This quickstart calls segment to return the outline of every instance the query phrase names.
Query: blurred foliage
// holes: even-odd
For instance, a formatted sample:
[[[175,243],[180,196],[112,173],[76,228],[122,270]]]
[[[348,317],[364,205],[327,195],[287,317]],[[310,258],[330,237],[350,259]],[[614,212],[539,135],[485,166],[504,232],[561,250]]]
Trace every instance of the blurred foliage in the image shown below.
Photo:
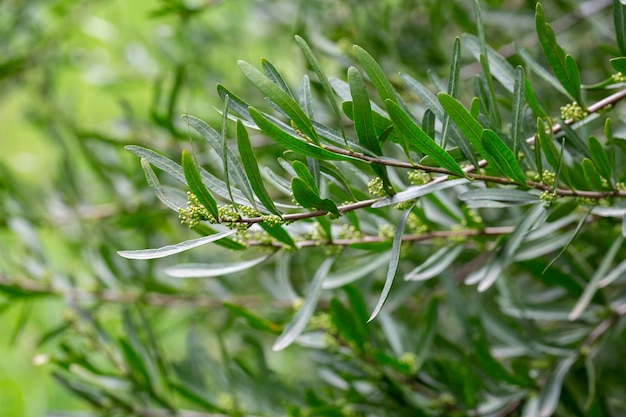
[[[237,59],[252,62],[267,56],[293,87],[309,67],[292,38],[299,34],[309,41],[326,73],[344,80],[347,68],[358,63],[351,46],[358,43],[376,59],[402,97],[415,104],[415,97],[398,73],[402,72],[435,89],[448,78],[453,40],[463,33],[477,34],[472,2],[423,0],[339,1],[184,1],[6,0],[0,3],[0,321],[0,404],[2,416],[208,416],[212,415],[371,416],[553,415],[618,416],[625,413],[622,352],[624,345],[623,296],[619,219],[609,217],[584,224],[585,210],[570,202],[555,206],[543,235],[540,230],[523,245],[516,261],[487,293],[462,284],[466,276],[486,263],[496,237],[470,238],[452,265],[424,283],[397,279],[379,317],[365,324],[383,286],[389,241],[364,251],[357,246],[333,266],[335,280],[366,270],[364,278],[336,289],[323,291],[315,313],[297,344],[277,353],[270,348],[295,315],[319,266],[330,256],[324,248],[280,252],[252,270],[200,280],[174,279],[163,272],[172,265],[191,262],[220,263],[255,259],[268,253],[264,248],[236,251],[214,245],[155,261],[130,261],[115,254],[120,249],[164,246],[211,233],[205,229],[190,231],[151,193],[137,159],[123,147],[137,144],[179,161],[182,148],[192,149],[196,161],[223,179],[222,162],[179,115],[192,114],[220,127],[224,105],[214,87],[219,82],[251,104],[266,102],[236,69]],[[583,83],[591,85],[612,75],[609,59],[621,55],[615,40],[612,4],[606,1],[573,2],[556,0],[543,3],[561,44],[577,60]],[[517,64],[526,65],[510,46],[514,40],[543,65],[547,64],[536,41],[534,1],[481,2],[487,43]],[[435,229],[473,221],[469,212],[455,200],[456,194],[437,193],[417,219]],[[426,244],[403,245],[399,270],[406,274],[434,257],[448,241],[437,238]],[[590,307],[577,321],[567,316],[597,270],[615,271],[615,284],[591,294]],[[567,101],[552,84],[526,69],[544,107],[553,118]],[[260,164],[278,171],[280,150],[262,135],[250,137]],[[501,210],[483,210],[483,222],[507,227],[530,212],[518,206]],[[472,76],[481,73],[464,41],[459,98],[472,95]],[[362,223],[372,235],[399,220],[399,213],[370,210]],[[339,129],[321,96],[324,86],[314,81],[316,120]],[[348,173],[352,198],[369,199],[365,175]],[[615,138],[624,136],[622,108],[612,111]],[[606,89],[585,89],[584,100],[590,104],[607,96]],[[543,271],[575,231],[576,239],[544,275]],[[511,95],[495,85],[502,109],[512,109]],[[583,125],[581,134],[603,136],[601,123]],[[173,178],[158,174],[166,191],[178,196]],[[308,226],[318,233],[328,226],[322,221]],[[391,183],[404,185],[407,180],[391,177]],[[582,182],[582,169],[570,174]],[[357,216],[345,216],[359,226]],[[426,109],[410,104],[417,113]]]

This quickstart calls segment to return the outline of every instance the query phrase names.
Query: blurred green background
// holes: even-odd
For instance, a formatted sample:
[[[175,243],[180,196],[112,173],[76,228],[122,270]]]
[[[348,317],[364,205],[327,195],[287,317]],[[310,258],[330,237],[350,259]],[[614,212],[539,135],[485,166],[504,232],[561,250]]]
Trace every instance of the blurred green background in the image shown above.
[[[355,0],[280,1],[276,0],[172,0],[152,1],[0,0],[0,273],[0,415],[8,417],[36,417],[52,410],[82,410],[85,405],[53,381],[45,361],[59,349],[41,337],[63,325],[73,303],[81,297],[71,291],[111,288],[143,291],[167,285],[155,278],[151,266],[128,266],[113,258],[116,250],[153,245],[191,234],[170,215],[166,215],[147,188],[137,160],[122,149],[125,144],[141,144],[175,157],[189,141],[189,131],[178,116],[183,113],[195,115],[216,126],[220,117],[213,107],[221,105],[214,86],[219,82],[240,93],[248,88],[235,63],[240,59],[255,63],[265,56],[294,84],[306,66],[292,38],[296,33],[305,36],[315,48],[328,74],[340,77],[352,62],[351,45],[357,43],[369,51],[394,78],[399,70],[425,80],[427,67],[445,77],[453,38],[463,32],[474,32],[470,2],[383,0],[368,3]],[[495,49],[526,33],[532,33],[534,1],[489,1],[485,6],[485,21],[490,33],[489,41]],[[563,42],[599,42],[610,36],[593,20],[604,21],[608,13],[605,3],[587,20],[562,35]],[[68,297],[17,296],[13,282],[47,285],[71,289]],[[180,347],[187,329],[173,326],[180,318],[170,315],[162,322],[167,344]],[[545,3],[550,16],[569,16],[578,6],[577,2],[556,1]],[[119,318],[113,312],[105,316],[105,326],[119,328]],[[597,39],[577,39],[576,32],[592,33]],[[581,68],[600,68],[607,64],[590,65],[581,57]],[[112,264],[126,272],[121,276],[111,276]]]

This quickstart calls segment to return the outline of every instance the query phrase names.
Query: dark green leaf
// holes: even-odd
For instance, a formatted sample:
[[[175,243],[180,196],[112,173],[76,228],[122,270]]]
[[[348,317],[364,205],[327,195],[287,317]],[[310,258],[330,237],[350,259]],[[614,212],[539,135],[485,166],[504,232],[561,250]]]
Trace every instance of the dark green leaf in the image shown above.
[[[298,105],[294,98],[287,93],[263,74],[247,62],[239,60],[238,64],[240,69],[247,78],[262,92],[288,115],[296,126],[310,139],[315,143],[319,145],[319,139],[310,120]]]
[[[305,141],[294,135],[289,134],[271,122],[260,112],[254,108],[250,107],[249,111],[252,118],[262,131],[279,144],[284,147],[305,156],[319,159],[334,160],[351,160],[356,159],[351,157],[334,153]]]
[[[397,100],[395,92],[392,86],[381,67],[369,53],[356,44],[353,48],[356,56],[367,75],[376,89],[383,103],[388,99],[397,103]]]
[[[314,178],[306,165],[297,160],[292,162],[292,166],[298,177],[302,179],[315,193],[319,195],[319,190],[316,183]]]
[[[558,91],[571,100],[572,97],[560,82],[558,79],[557,79],[531,56],[528,52],[519,46],[520,45],[515,44],[516,52],[517,54],[532,71],[541,78],[555,88],[556,91]]]
[[[490,165],[496,168],[508,178],[520,185],[526,185],[526,179],[515,157],[509,148],[495,132],[489,129],[484,129],[482,137],[482,144],[486,153],[484,156]]]
[[[247,131],[242,122],[238,120],[237,123],[237,138],[238,148],[242,161],[244,169],[253,190],[260,201],[267,210],[272,213],[281,216],[281,214],[276,207],[263,182],[255,154],[248,137]]]
[[[190,154],[185,150],[182,151],[182,165],[187,183],[192,193],[197,197],[199,202],[206,208],[216,221],[219,220],[218,210],[216,201],[211,194],[202,181],[200,174]]]
[[[581,104],[580,87],[580,74],[577,65],[571,56],[568,58],[560,45],[558,45],[555,34],[552,28],[546,21],[544,10],[540,3],[537,3],[535,21],[536,19],[536,28],[539,40],[547,62],[552,69],[556,77],[560,82],[573,100]]]
[[[247,200],[249,204],[256,206],[253,193],[249,182],[240,163],[230,149],[224,145],[225,136],[219,133],[203,121],[195,117],[187,115],[183,115],[184,119],[206,139],[213,148],[219,157],[224,161],[224,165],[227,169],[228,178],[232,179]],[[229,198],[232,199],[235,194],[235,190],[231,190],[230,184],[226,183],[225,185]],[[225,96],[229,99],[224,101],[230,101],[230,96]],[[225,120],[222,121],[224,126]]]
[[[360,145],[368,149],[376,155],[381,155],[381,150],[375,130],[371,107],[365,84],[360,72],[354,67],[348,68],[348,76],[350,88],[350,92],[353,100],[354,122],[358,140]]]
[[[282,330],[282,326],[272,322],[254,313],[243,307],[239,306],[225,300],[222,305],[232,314],[243,318],[251,328],[273,334],[280,334]]]
[[[612,171],[608,156],[597,138],[591,135],[588,139],[589,147],[591,158],[594,164],[601,176],[605,179],[610,182],[612,177],[611,172]],[[596,188],[597,191],[600,188]]]
[[[298,177],[292,178],[291,186],[295,200],[303,207],[318,210],[323,210],[338,215],[340,214],[336,205],[331,199],[322,199],[305,181]]]
[[[615,30],[615,34],[618,45],[622,56],[626,56],[626,5],[620,0],[613,0],[613,15]]]
[[[442,167],[448,170],[455,175],[462,177],[465,175],[458,163],[443,149],[436,144],[432,138],[428,137],[420,127],[395,103],[391,101],[387,101],[386,103],[389,114],[395,126],[403,133],[410,143],[414,145],[424,153],[429,156]]]
[[[291,248],[297,248],[296,244],[289,234],[283,227],[283,226],[279,224],[275,225],[271,225],[265,222],[262,222],[258,224],[272,237]]]
[[[601,177],[592,161],[585,157],[582,161],[582,165],[584,176],[588,185],[590,188],[590,190],[600,190],[604,188]]]
[[[452,121],[456,124],[477,153],[483,156],[485,152],[483,148],[481,140],[484,128],[471,115],[460,102],[450,95],[443,93],[439,93],[437,97],[443,108]]]

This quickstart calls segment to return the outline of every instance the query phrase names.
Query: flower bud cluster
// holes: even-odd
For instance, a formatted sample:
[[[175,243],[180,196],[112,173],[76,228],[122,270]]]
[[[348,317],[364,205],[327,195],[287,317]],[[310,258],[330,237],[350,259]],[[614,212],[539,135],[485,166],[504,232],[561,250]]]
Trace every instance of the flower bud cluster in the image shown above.
[[[382,179],[380,177],[376,177],[371,180],[368,185],[368,192],[373,195],[382,197],[386,195]]]
[[[181,220],[181,224],[186,224],[189,228],[193,228],[198,225],[202,221],[208,221],[215,224],[216,220],[199,201],[196,195],[189,191],[187,193],[188,202],[187,200],[187,208],[178,208],[179,219]]]
[[[575,122],[584,119],[588,114],[576,101],[561,107],[561,118],[566,121]]]

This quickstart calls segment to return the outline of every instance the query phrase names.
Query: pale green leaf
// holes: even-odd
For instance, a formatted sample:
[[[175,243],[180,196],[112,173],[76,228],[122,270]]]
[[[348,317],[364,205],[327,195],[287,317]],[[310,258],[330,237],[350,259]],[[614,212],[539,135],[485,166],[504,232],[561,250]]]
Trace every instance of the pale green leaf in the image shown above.
[[[368,320],[369,323],[375,318],[381,310],[389,294],[397,271],[405,226],[407,220],[413,208],[413,206],[406,211],[398,222],[395,229],[387,274],[383,289],[379,297],[377,304]]]
[[[164,272],[168,275],[175,278],[204,278],[222,276],[239,272],[249,269],[262,263],[268,259],[273,254],[269,254],[252,260],[236,262],[226,263],[217,262],[212,264],[204,263],[182,264],[166,268]]]
[[[165,257],[207,244],[232,235],[237,232],[235,230],[230,230],[191,240],[186,241],[176,244],[154,249],[134,250],[120,251],[116,252],[121,256],[130,259],[155,259]]]
[[[292,321],[286,327],[283,332],[274,343],[273,348],[274,351],[280,351],[291,345],[302,332],[315,310],[318,301],[321,295],[322,291],[323,282],[327,275],[336,257],[327,257],[316,272],[303,303]]]

